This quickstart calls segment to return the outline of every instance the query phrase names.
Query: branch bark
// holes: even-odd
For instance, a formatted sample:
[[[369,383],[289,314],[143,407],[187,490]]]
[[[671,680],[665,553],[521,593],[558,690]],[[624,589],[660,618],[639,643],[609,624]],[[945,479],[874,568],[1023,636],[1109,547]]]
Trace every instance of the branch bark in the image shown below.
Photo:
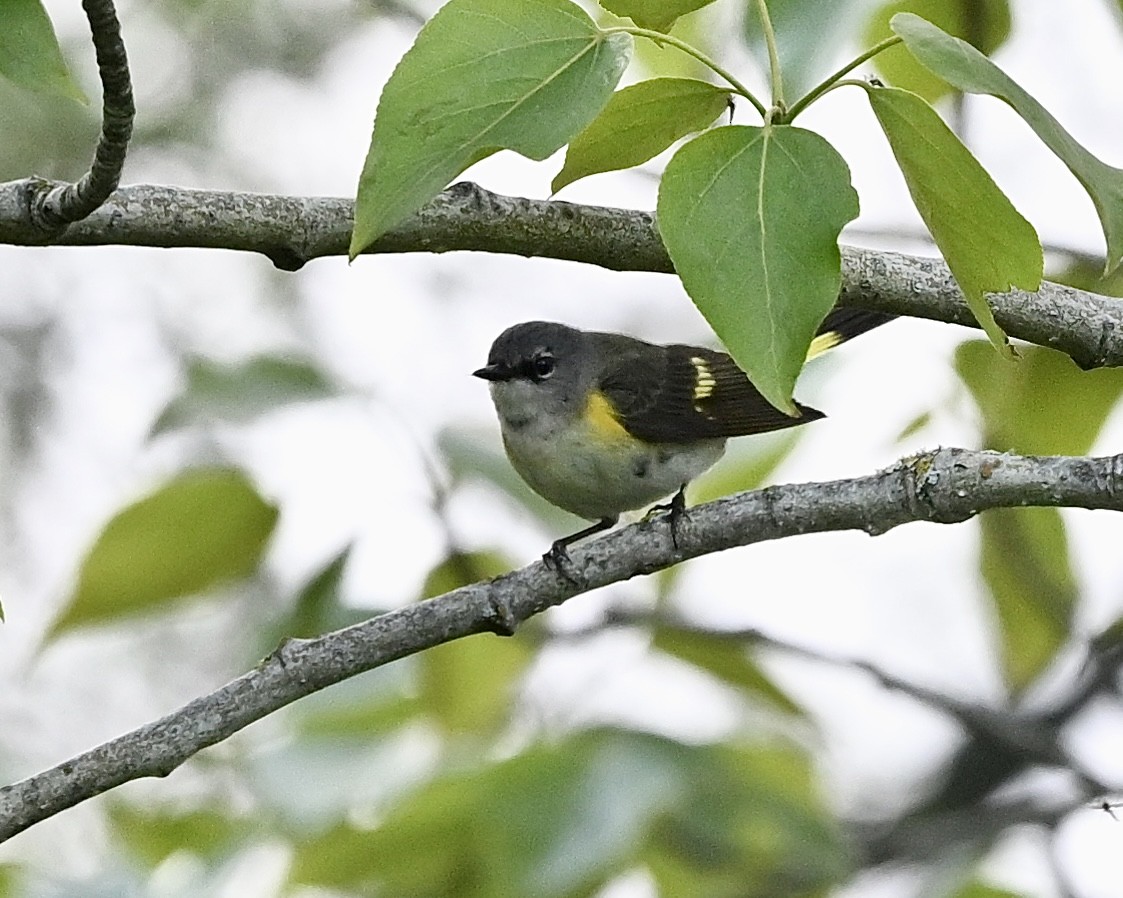
[[[511,635],[521,621],[584,592],[728,548],[812,532],[859,529],[875,535],[910,521],[961,522],[988,508],[1034,505],[1123,510],[1123,455],[1102,458],[1034,457],[943,448],[904,460],[886,471],[850,480],[777,486],[729,497],[692,509],[679,528],[677,549],[663,520],[640,522],[574,548],[572,578],[561,577],[539,562],[484,583],[473,584],[315,639],[287,641],[253,670],[160,719],[0,791],[0,841],[85,800],[136,778],[167,775],[191,756],[299,698],[370,669],[451,640],[485,631]]]
[[[143,185],[123,187],[94,213],[51,241],[27,219],[28,200],[43,182],[30,179],[0,184],[0,243],[19,245],[121,245],[163,247],[223,248],[266,255],[279,269],[296,270],[315,258],[346,255],[353,217],[353,202],[343,198],[278,196]],[[377,241],[367,253],[478,251],[578,261],[614,270],[674,272],[650,212],[499,196],[466,181],[449,188],[403,224]],[[1067,353],[1082,368],[1123,366],[1123,305],[1120,300],[1046,282],[1036,294],[1019,291],[989,297],[997,321],[1011,336]],[[940,260],[847,247],[843,249],[843,285],[839,303],[969,326],[977,326],[947,266]]]

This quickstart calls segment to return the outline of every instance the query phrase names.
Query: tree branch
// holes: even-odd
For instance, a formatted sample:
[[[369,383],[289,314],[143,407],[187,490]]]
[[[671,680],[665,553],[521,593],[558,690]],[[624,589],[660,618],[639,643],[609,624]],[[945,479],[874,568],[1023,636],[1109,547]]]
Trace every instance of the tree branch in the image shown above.
[[[295,700],[364,671],[451,640],[480,632],[511,634],[520,622],[583,592],[661,569],[688,559],[734,547],[811,532],[859,529],[875,535],[910,521],[961,522],[988,508],[1033,505],[1123,510],[1123,455],[1103,458],[1031,457],[953,449],[944,449],[906,459],[886,471],[850,480],[777,486],[729,497],[692,509],[679,526],[677,549],[664,519],[627,526],[572,550],[572,578],[562,577],[538,562],[485,583],[473,584],[315,639],[288,640],[253,670],[163,718],[0,791],[0,841],[89,798],[136,778],[167,775],[196,753]]]
[[[89,21],[103,92],[102,129],[90,169],[76,184],[52,183],[39,179],[29,179],[25,197],[28,222],[38,235],[37,243],[57,236],[61,229],[90,215],[111,195],[118,185],[132,131],[135,112],[127,56],[112,0],[83,0],[82,5]]]
[[[119,189],[99,210],[52,241],[56,245],[88,246],[113,244],[137,246],[222,248],[263,254],[282,270],[296,270],[315,258],[346,255],[352,225],[353,202],[341,198],[280,196],[135,185]],[[469,250],[578,261],[614,270],[674,272],[650,212],[499,196],[467,181],[454,185],[368,249],[367,253],[442,252]],[[1123,305],[1120,300],[1046,282],[1036,294],[1019,291],[989,297],[997,321],[1011,336],[1063,351],[1084,368],[1123,366]],[[839,303],[969,326],[977,326],[947,266],[939,260],[847,247],[843,249],[843,284]],[[42,182],[33,179],[0,183],[0,243],[37,246],[48,241],[26,218],[28,196]]]

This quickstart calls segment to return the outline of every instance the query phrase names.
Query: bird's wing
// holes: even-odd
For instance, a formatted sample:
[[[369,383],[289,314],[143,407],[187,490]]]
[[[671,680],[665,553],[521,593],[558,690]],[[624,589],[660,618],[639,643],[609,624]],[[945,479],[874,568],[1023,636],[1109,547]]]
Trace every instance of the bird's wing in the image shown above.
[[[608,398],[619,422],[632,436],[650,443],[686,443],[709,439],[761,433],[800,425],[824,417],[822,412],[797,404],[801,416],[791,417],[773,407],[759,392],[728,355],[713,350],[682,345],[660,347],[661,353],[624,353],[614,358],[598,387]]]

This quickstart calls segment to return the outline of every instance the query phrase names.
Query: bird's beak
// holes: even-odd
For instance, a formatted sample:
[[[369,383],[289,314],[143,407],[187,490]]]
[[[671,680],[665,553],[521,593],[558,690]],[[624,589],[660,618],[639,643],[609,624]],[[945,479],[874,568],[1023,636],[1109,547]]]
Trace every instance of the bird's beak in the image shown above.
[[[493,382],[499,382],[511,379],[512,373],[510,369],[505,365],[496,363],[481,368],[473,372],[473,376],[478,377]]]

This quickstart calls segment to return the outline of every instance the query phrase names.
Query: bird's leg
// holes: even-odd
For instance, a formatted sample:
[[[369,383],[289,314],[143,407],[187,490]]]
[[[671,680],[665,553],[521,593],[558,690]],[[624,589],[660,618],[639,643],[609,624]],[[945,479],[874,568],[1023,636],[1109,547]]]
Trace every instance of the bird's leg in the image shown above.
[[[659,512],[668,512],[672,543],[675,549],[679,549],[678,530],[681,520],[687,515],[685,491],[687,484],[683,483],[674,495],[669,503],[657,504],[651,507],[645,518]]]
[[[570,535],[557,540],[552,545],[549,551],[542,556],[544,564],[572,582],[574,578],[566,568],[570,563],[570,557],[568,553],[568,546],[582,539],[610,528],[616,523],[618,517],[605,517],[590,526]]]

